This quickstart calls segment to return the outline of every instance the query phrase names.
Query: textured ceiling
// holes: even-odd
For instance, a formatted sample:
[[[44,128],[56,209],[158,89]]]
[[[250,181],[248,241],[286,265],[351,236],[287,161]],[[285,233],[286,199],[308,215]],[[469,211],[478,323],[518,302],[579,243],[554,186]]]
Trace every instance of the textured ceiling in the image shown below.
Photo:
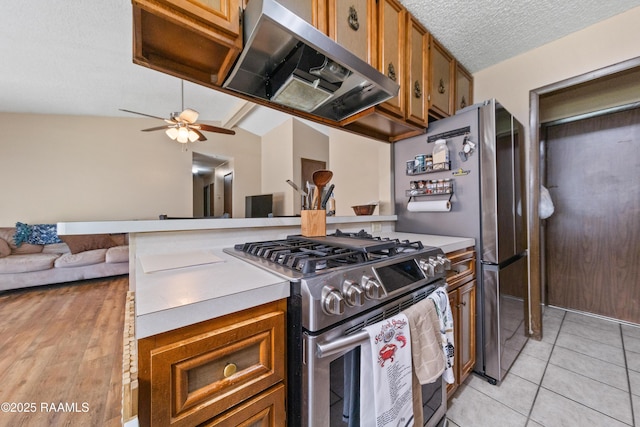
[[[399,0],[471,73],[475,72],[585,28],[598,22],[640,5],[640,0],[537,0],[533,1],[521,0]]]
[[[9,112],[132,117],[117,110],[123,108],[163,117],[181,109],[180,80],[133,64],[131,51],[132,39],[131,5],[129,0],[67,0],[61,1],[21,0],[3,2],[0,27],[0,111]],[[545,0],[529,1],[507,0],[470,0],[466,1],[438,0],[400,0],[454,55],[469,71],[474,72],[561,37],[636,6],[640,6],[640,0]],[[184,90],[184,104],[201,112],[201,120],[216,123],[223,121],[238,102],[236,98],[186,82]],[[259,135],[288,119],[287,115],[258,106],[237,125]]]

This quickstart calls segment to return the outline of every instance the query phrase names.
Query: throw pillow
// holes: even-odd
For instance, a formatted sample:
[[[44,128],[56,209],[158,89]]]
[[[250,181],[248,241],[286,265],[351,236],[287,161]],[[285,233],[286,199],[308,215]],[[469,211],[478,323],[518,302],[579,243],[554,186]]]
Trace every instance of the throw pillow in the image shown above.
[[[7,241],[3,239],[0,239],[0,258],[8,256],[11,254],[11,249]]]
[[[51,244],[62,243],[57,234],[57,228],[56,224],[37,224],[31,226],[31,234],[26,242],[32,244],[39,244],[44,245]]]
[[[18,247],[23,243],[27,242],[30,237],[32,230],[30,225],[19,222],[16,223],[16,228],[14,236],[14,244]]]
[[[71,253],[74,254],[81,252],[90,250],[108,248],[117,246],[115,242],[111,239],[109,235],[66,235],[59,238],[68,245]]]

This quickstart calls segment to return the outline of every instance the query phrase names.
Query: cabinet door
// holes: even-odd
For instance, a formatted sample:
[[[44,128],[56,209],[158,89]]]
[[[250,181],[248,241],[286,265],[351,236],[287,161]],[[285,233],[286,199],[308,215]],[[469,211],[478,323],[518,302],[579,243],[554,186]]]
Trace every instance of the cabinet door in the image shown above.
[[[227,7],[219,14],[214,13],[215,9],[198,8],[196,3],[191,3],[186,1],[160,2],[149,0],[132,0],[133,8],[133,62],[182,79],[189,80],[208,87],[219,87],[226,77],[242,48],[237,1],[223,2]],[[198,11],[202,11],[202,17],[198,16]]]
[[[142,425],[159,426],[192,426],[213,419],[233,407],[283,381],[285,377],[285,344],[286,301],[265,305],[139,340],[139,369],[140,390],[139,415]]]
[[[431,37],[429,53],[430,69],[430,82],[429,105],[430,112],[435,116],[440,118],[450,116],[453,112],[453,107],[454,95],[452,86],[454,77],[454,59],[435,38]]]
[[[328,30],[329,37],[331,38],[364,61],[373,66],[376,66],[376,51],[377,47],[376,38],[376,23],[375,19],[376,15],[375,0],[355,0],[348,2],[333,0],[327,0]]]
[[[378,30],[380,45],[378,51],[379,62],[378,70],[401,86],[397,96],[381,104],[380,107],[390,113],[404,119],[405,115],[404,113],[405,109],[404,101],[405,95],[405,53],[405,10],[400,3],[395,0],[379,0],[378,5]]]
[[[278,0],[278,2],[292,12],[324,33],[326,33],[326,19],[325,0]]]
[[[248,401],[238,406],[209,422],[203,423],[198,427],[280,427],[286,425],[285,400],[285,388],[281,383],[271,389]]]
[[[236,36],[240,35],[240,18],[239,20],[240,5],[239,0],[159,0],[160,3],[164,3],[184,13],[197,20],[215,27],[220,30],[226,31],[232,36]]]
[[[456,78],[455,91],[456,95],[455,97],[454,112],[473,104],[473,78],[456,60]]]
[[[427,99],[428,89],[428,51],[429,35],[427,31],[411,14],[407,13],[407,36],[406,41],[407,77],[405,83],[406,109],[406,120],[417,125],[427,127],[428,123],[428,103]]]
[[[457,374],[459,383],[463,383],[472,370],[476,359],[476,342],[475,338],[476,332],[475,317],[476,305],[476,281],[474,280],[457,289],[457,309],[458,321],[460,325],[459,331],[458,348],[456,355]]]

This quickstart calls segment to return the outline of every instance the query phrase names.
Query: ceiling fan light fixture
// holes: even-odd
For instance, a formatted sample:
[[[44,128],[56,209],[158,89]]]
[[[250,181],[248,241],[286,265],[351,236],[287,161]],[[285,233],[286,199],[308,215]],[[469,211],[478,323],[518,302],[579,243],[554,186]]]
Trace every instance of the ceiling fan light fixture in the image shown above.
[[[184,126],[182,126],[178,128],[177,141],[181,143],[187,143],[189,140],[189,130]]]
[[[178,136],[178,130],[174,127],[169,127],[165,132],[167,136],[173,140],[177,140],[176,139]]]
[[[193,130],[189,129],[188,134],[188,138],[190,142],[194,142],[198,140],[199,140],[199,135],[195,132]]]

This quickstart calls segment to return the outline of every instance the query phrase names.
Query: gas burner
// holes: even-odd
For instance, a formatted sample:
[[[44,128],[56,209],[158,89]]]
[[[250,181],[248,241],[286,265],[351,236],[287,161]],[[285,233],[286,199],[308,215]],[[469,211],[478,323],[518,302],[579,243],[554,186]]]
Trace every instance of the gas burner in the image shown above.
[[[340,237],[347,237],[364,238],[373,239],[374,237],[363,229],[357,232],[342,232],[341,230],[337,229],[336,229],[335,233],[331,235],[333,236]]]
[[[252,242],[236,245],[235,249],[307,276],[324,273],[342,267],[387,259],[405,253],[424,249],[421,242],[400,241],[396,239],[374,237],[362,230],[356,233],[345,233],[337,230],[335,234],[321,237],[288,236],[286,239],[270,241]]]

